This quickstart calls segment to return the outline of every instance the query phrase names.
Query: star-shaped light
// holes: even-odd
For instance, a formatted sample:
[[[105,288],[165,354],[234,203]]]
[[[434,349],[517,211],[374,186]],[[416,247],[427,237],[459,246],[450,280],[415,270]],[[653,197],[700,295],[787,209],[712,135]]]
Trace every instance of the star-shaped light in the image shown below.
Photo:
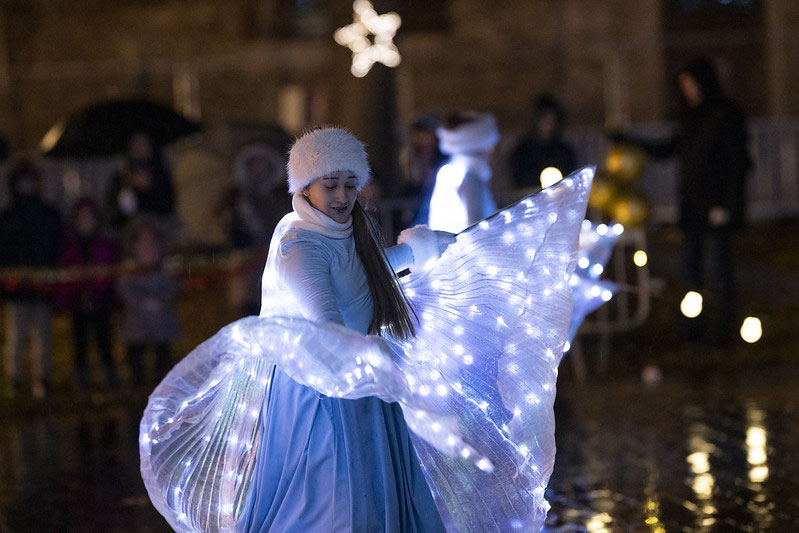
[[[353,52],[351,71],[354,76],[359,77],[365,76],[374,64],[379,62],[389,67],[396,67],[401,60],[397,47],[393,44],[393,39],[401,24],[401,18],[397,13],[393,12],[378,15],[370,0],[356,0],[353,5],[354,13],[354,22],[337,30],[334,35],[334,39],[338,44],[348,47]],[[370,35],[374,36],[373,40],[368,39]]]

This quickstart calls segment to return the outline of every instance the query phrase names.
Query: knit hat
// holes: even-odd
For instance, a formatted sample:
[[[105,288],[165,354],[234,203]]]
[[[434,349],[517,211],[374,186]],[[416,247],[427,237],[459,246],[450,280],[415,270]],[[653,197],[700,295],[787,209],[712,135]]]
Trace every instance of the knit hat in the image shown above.
[[[448,155],[485,152],[494,147],[499,140],[499,134],[494,116],[489,113],[468,112],[459,115],[459,123],[452,127],[439,127],[437,131],[441,151]]]
[[[289,160],[287,165],[289,193],[293,194],[301,190],[316,179],[336,171],[351,171],[357,179],[356,187],[359,192],[370,179],[370,170],[364,145],[345,129],[334,127],[326,127],[306,132],[295,141],[289,153]]]

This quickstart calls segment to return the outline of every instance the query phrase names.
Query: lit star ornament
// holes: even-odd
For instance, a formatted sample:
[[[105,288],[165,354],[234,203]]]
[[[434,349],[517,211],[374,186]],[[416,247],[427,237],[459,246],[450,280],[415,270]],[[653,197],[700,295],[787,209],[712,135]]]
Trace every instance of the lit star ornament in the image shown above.
[[[395,35],[401,24],[401,18],[397,13],[393,12],[378,15],[372,4],[369,0],[356,0],[353,5],[354,13],[354,22],[337,30],[334,35],[335,40],[338,44],[348,47],[353,52],[351,71],[354,76],[359,77],[365,76],[374,64],[379,62],[389,67],[395,67],[400,63],[401,59],[399,52],[393,41]],[[374,39],[370,40],[368,35],[373,35]]]

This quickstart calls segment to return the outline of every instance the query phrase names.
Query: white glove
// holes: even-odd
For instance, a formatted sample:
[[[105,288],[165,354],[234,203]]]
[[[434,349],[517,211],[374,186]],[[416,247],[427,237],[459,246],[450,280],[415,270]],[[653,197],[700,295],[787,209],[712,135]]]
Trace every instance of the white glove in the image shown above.
[[[405,244],[411,247],[414,258],[413,264],[410,268],[411,272],[427,270],[432,267],[443,252],[451,243],[455,241],[455,236],[450,233],[442,231],[434,231],[425,225],[418,225],[411,228],[403,230],[399,235],[397,240],[398,244]]]

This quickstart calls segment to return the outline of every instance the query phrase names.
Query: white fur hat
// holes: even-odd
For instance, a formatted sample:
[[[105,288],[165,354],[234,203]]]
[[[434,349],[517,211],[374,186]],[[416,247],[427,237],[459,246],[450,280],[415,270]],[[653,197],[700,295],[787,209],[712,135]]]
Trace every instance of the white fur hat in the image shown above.
[[[467,112],[461,116],[468,121],[453,128],[439,127],[437,131],[441,151],[448,155],[485,152],[494,147],[499,140],[499,134],[494,116],[489,113]]]
[[[289,160],[287,165],[289,193],[293,194],[301,190],[316,179],[336,171],[348,171],[353,172],[357,180],[356,187],[360,191],[370,179],[370,170],[364,145],[345,129],[334,127],[326,127],[308,131],[294,141],[289,154]]]

